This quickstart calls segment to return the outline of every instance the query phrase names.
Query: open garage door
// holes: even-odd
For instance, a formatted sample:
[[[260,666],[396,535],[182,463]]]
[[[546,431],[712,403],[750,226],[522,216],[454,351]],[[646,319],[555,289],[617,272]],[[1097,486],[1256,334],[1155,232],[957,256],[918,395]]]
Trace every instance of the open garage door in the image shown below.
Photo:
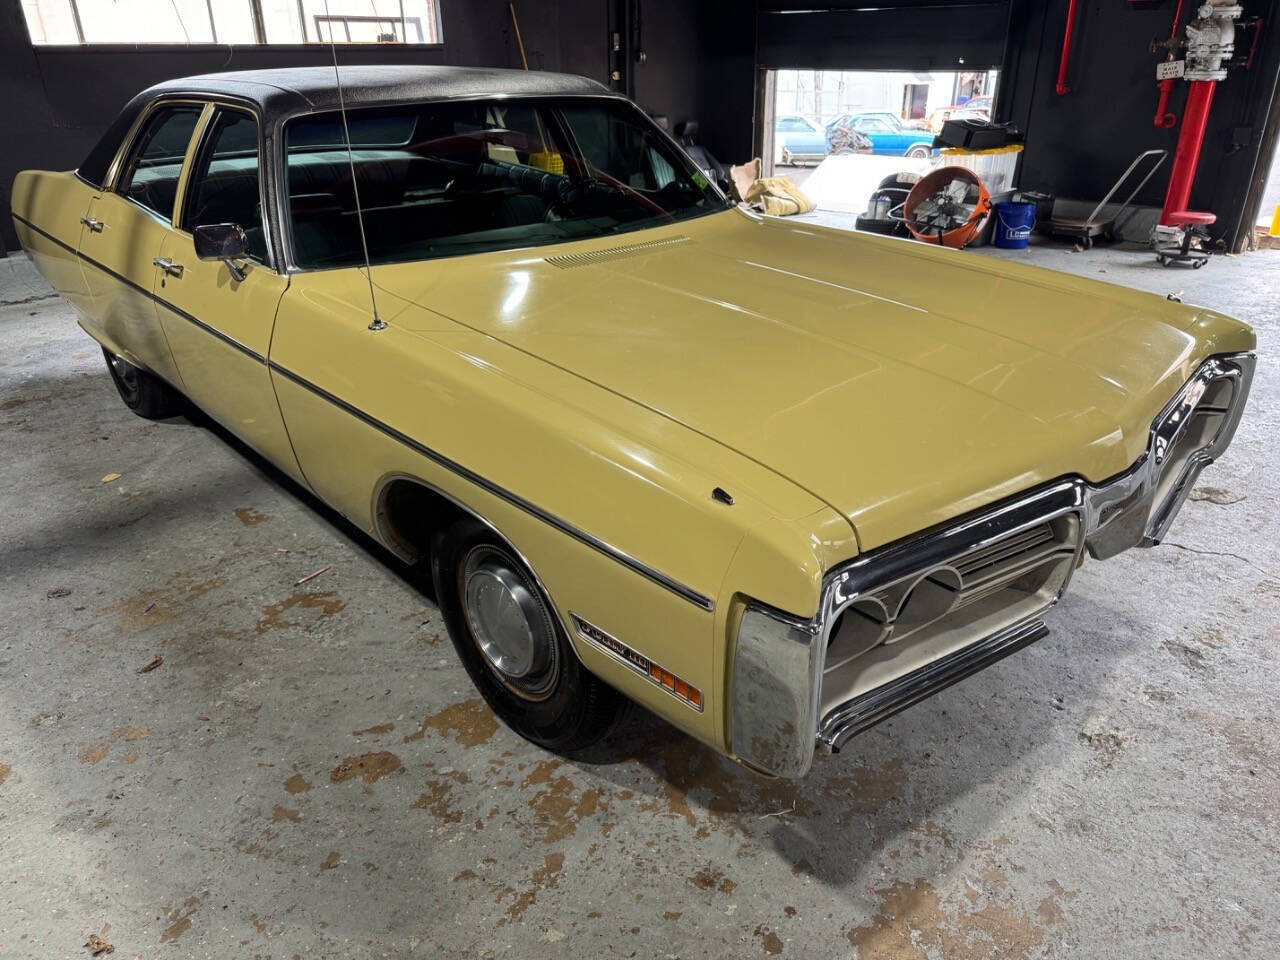
[[[761,114],[765,134],[771,134],[771,146],[761,153],[766,175],[787,176],[823,211],[856,216],[868,208],[869,198],[889,179],[899,175],[920,176],[946,161],[932,144],[946,119],[990,119],[999,74],[998,70],[916,71],[895,70],[861,71],[784,69],[766,71]]]
[[[996,68],[1001,65],[1008,25],[1008,0],[826,0],[819,5],[801,0],[771,0],[758,10],[758,62],[761,67],[779,69],[884,70],[944,70]]]
[[[850,215],[864,211],[869,196],[886,177],[900,172],[920,175],[939,161],[931,142],[945,119],[967,117],[990,120],[1007,31],[1008,0],[837,0],[819,7],[798,2],[771,2],[758,13],[759,78],[756,143],[766,174],[790,175],[822,209]]]

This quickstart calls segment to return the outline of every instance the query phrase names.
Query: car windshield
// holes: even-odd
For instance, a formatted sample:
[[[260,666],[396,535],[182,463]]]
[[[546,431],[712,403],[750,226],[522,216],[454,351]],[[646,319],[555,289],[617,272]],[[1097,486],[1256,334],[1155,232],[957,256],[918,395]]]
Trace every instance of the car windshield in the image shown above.
[[[658,226],[725,209],[727,203],[698,169],[629,102],[602,97],[445,102],[347,111],[352,156],[347,151],[341,116],[335,111],[290,120],[285,129],[288,201],[294,262],[305,269],[364,264],[356,211],[357,189],[371,263],[420,260],[575,240]]]

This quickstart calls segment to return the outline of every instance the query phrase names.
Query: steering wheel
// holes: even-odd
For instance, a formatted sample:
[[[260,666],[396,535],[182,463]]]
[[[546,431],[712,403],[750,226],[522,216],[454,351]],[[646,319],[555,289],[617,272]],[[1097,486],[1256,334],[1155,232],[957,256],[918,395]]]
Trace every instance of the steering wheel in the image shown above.
[[[601,170],[587,167],[586,178],[570,185],[563,194],[549,205],[549,213],[557,212],[569,202],[569,198],[577,191],[607,188],[612,192],[620,194],[634,200],[657,216],[670,221],[674,219],[668,211],[638,191]]]

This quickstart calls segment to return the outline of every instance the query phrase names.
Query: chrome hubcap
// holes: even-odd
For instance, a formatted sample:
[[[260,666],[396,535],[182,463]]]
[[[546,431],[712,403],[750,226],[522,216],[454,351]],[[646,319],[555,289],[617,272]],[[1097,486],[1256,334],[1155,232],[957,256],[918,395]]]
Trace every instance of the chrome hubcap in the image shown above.
[[[137,388],[137,380],[136,369],[121,357],[111,353],[109,360],[113,370],[127,389],[131,392],[135,392]]]
[[[488,664],[511,689],[527,697],[546,692],[554,681],[556,673],[556,646],[553,628],[544,606],[525,578],[501,552],[489,547],[479,547],[469,553],[462,572],[462,591],[467,622],[475,642]]]

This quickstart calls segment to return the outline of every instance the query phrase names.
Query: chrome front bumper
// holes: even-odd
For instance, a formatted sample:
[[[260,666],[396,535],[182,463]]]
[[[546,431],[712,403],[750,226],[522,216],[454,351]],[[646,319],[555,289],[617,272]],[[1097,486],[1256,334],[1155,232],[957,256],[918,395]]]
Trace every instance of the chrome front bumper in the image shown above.
[[[1152,423],[1147,451],[1126,473],[1096,486],[1078,477],[1067,478],[960,519],[936,531],[876,550],[827,574],[817,615],[801,620],[757,603],[749,604],[742,615],[731,670],[731,746],[738,759],[763,772],[782,777],[801,777],[808,771],[817,745],[836,751],[850,737],[1042,637],[1047,631],[1040,615],[1062,595],[1082,551],[1103,560],[1131,547],[1158,545],[1189,494],[1199,473],[1225,450],[1236,430],[1249,390],[1255,362],[1253,353],[1207,359]],[[835,629],[847,611],[851,616],[870,603],[883,612],[885,604],[874,597],[901,596],[900,617],[914,588],[948,578],[968,558],[1053,523],[1069,523],[1075,560],[1033,601],[1022,601],[1016,621],[953,641],[946,653],[841,702],[823,704],[824,669]],[[882,637],[891,636],[894,615],[889,613]]]

